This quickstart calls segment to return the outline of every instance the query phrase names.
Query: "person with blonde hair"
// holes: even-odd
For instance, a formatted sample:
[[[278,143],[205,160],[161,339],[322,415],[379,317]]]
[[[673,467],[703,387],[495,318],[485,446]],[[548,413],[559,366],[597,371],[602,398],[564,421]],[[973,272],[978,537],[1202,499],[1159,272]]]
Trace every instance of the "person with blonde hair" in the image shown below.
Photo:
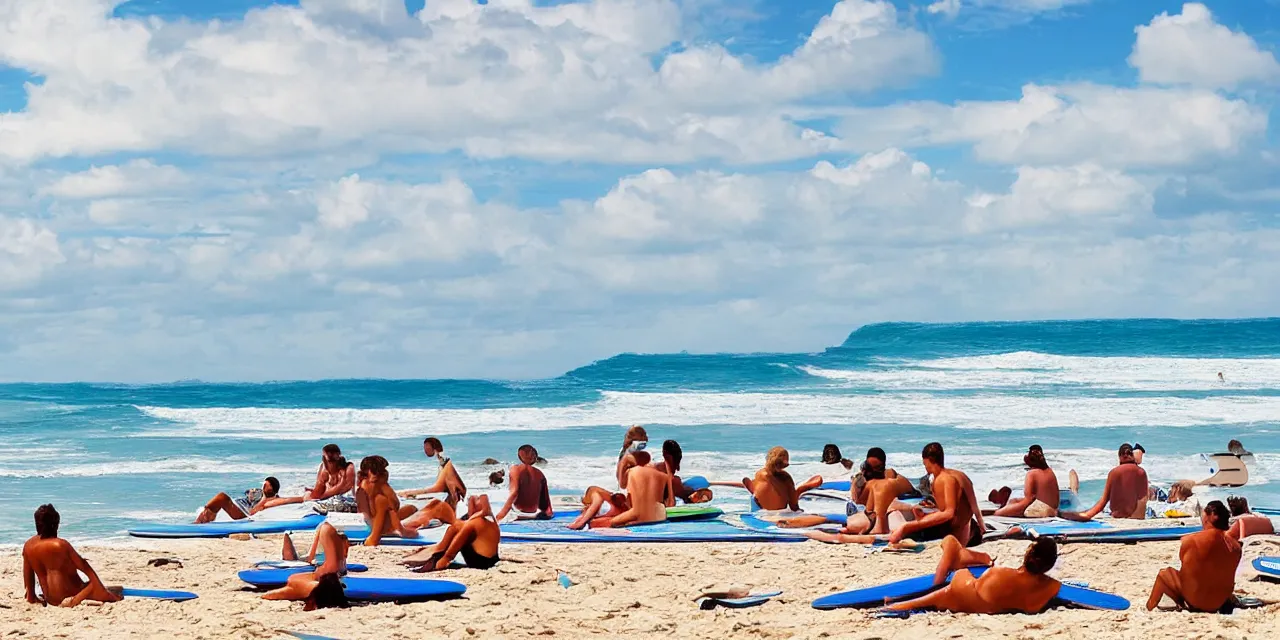
[[[637,465],[635,454],[645,450],[648,440],[647,432],[642,426],[632,425],[625,434],[623,444],[619,454],[615,474],[620,489],[627,489],[628,470]]]
[[[819,474],[798,485],[785,469],[789,466],[789,453],[784,447],[776,446],[768,450],[764,466],[755,474],[754,478],[743,478],[743,485],[752,495],[758,509],[777,512],[800,512],[798,501],[801,495],[820,486],[824,480]],[[820,516],[812,516],[825,522],[827,518]],[[793,522],[791,526],[809,526]]]

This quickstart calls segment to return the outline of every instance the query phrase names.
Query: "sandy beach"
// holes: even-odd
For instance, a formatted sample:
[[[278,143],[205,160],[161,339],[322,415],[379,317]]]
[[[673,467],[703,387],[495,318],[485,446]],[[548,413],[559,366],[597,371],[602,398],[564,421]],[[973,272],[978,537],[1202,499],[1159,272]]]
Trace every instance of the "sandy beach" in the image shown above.
[[[938,557],[936,544],[920,554],[874,553],[856,545],[793,544],[536,545],[503,544],[502,555],[510,560],[489,571],[451,570],[437,576],[467,584],[466,597],[452,601],[355,606],[346,610],[303,611],[300,603],[266,602],[236,579],[236,572],[257,560],[280,557],[279,535],[250,540],[140,541],[132,548],[84,546],[81,551],[108,584],[192,590],[201,598],[181,604],[130,599],[117,603],[62,609],[28,605],[22,598],[21,562],[16,553],[5,559],[0,577],[0,638],[285,638],[284,629],[345,639],[446,637],[453,638],[559,637],[790,638],[1004,637],[1013,638],[1251,638],[1272,636],[1279,604],[1226,616],[1142,610],[1156,570],[1176,560],[1177,542],[1145,543],[1140,545],[1076,544],[1065,546],[1053,576],[1082,581],[1130,599],[1133,608],[1122,613],[1056,609],[1040,615],[973,616],[932,613],[903,620],[874,620],[863,610],[816,611],[809,603],[824,594],[929,573]],[[705,586],[734,584],[784,594],[755,609],[701,611],[693,599]],[[1250,538],[1237,580],[1237,593],[1280,602],[1280,584],[1256,580],[1248,564],[1255,556],[1280,554],[1280,538]],[[352,548],[351,560],[370,565],[370,576],[413,576],[396,564],[406,548]],[[1017,566],[1027,542],[999,541],[982,545],[1003,566]],[[181,559],[183,567],[148,567],[148,560],[161,557]],[[556,582],[557,570],[564,570],[577,584],[565,590]],[[303,533],[294,538],[301,545],[310,539]]]

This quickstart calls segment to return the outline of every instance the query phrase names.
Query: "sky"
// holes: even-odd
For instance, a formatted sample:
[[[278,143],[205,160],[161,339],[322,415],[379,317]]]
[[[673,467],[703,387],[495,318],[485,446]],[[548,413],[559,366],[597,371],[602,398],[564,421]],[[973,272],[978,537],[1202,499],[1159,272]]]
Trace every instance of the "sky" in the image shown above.
[[[840,343],[857,325],[885,321],[951,321],[1107,317],[1240,317],[1280,315],[1280,149],[1269,121],[1280,87],[1280,2],[1263,0],[1190,3],[1119,0],[486,0],[304,0],[279,4],[249,0],[0,0],[0,381],[262,380],[339,378],[546,377],[618,353],[812,351]]]

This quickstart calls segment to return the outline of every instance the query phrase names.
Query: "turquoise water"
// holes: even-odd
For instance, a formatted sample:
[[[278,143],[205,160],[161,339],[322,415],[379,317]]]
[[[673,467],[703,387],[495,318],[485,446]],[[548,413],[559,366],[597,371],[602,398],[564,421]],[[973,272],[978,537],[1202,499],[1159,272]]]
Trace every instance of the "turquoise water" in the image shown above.
[[[290,487],[313,479],[321,445],[335,441],[353,461],[376,452],[390,460],[394,487],[425,484],[437,467],[420,453],[423,436],[440,436],[471,487],[487,486],[486,457],[511,462],[518,445],[532,442],[549,461],[547,473],[555,491],[566,493],[609,482],[623,432],[629,424],[645,424],[655,447],[665,438],[676,438],[686,451],[685,471],[720,479],[738,478],[757,468],[769,446],[782,445],[792,450],[793,474],[844,477],[843,471],[817,462],[823,443],[837,442],[847,457],[858,458],[872,445],[887,449],[891,466],[920,475],[919,449],[932,439],[945,443],[950,465],[968,471],[981,491],[1022,480],[1021,456],[1030,443],[1040,443],[1061,475],[1075,467],[1085,482],[1084,493],[1096,493],[1120,443],[1138,441],[1149,450],[1144,465],[1155,480],[1204,477],[1208,471],[1198,454],[1223,450],[1228,439],[1238,438],[1257,455],[1245,493],[1256,503],[1280,506],[1280,440],[1280,319],[1220,321],[1137,320],[950,324],[877,324],[858,329],[841,345],[809,354],[619,355],[544,381],[358,380],[248,384],[179,383],[162,385],[0,384],[0,432],[9,454],[0,459],[0,543],[16,543],[30,535],[33,508],[52,501],[63,514],[64,534],[74,539],[114,537],[139,521],[184,521],[215,491],[239,492],[274,474]]]

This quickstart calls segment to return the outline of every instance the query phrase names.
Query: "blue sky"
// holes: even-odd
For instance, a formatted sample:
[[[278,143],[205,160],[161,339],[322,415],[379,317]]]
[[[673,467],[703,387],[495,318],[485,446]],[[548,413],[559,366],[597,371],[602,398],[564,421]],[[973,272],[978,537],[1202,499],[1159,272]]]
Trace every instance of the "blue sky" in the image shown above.
[[[524,0],[304,0],[297,2],[147,0],[14,1],[0,12],[0,318],[3,380],[290,379],[332,377],[540,377],[620,352],[818,350],[865,322],[1144,316],[1223,317],[1275,315],[1280,264],[1276,140],[1270,121],[1280,77],[1274,0],[1194,3],[1099,0],[793,0],[597,0],[553,3]]]

